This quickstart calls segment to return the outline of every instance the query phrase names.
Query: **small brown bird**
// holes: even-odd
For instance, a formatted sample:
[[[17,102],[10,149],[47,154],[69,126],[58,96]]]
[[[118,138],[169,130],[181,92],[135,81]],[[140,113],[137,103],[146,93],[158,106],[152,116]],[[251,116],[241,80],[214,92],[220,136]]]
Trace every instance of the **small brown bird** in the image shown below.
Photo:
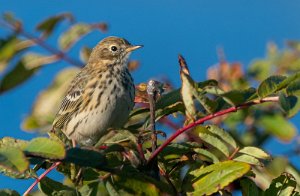
[[[134,106],[135,88],[132,78],[127,67],[127,61],[131,52],[143,46],[140,45],[131,45],[126,39],[115,37],[107,37],[98,43],[98,44],[93,50],[90,56],[87,64],[78,74],[73,80],[65,97],[63,100],[59,110],[53,123],[53,130],[61,129],[69,139],[83,145],[89,146],[93,145],[106,133],[108,128],[120,128],[127,120],[130,112]]]

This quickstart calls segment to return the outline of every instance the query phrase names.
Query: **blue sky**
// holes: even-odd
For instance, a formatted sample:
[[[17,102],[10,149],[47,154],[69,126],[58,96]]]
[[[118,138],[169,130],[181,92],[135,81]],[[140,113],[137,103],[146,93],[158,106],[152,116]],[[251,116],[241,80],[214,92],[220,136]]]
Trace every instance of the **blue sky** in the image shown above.
[[[264,56],[267,42],[272,41],[281,46],[289,39],[295,39],[300,40],[300,27],[299,23],[300,15],[300,1],[287,1],[255,0],[251,1],[239,0],[224,1],[220,0],[191,0],[187,1],[171,0],[162,1],[153,0],[146,3],[138,0],[122,1],[113,0],[109,1],[100,1],[96,0],[88,1],[69,1],[53,0],[49,1],[17,0],[9,1],[1,1],[0,12],[12,11],[18,17],[22,19],[27,30],[34,33],[34,28],[37,23],[51,15],[63,12],[72,12],[78,21],[89,22],[97,22],[104,21],[109,24],[108,34],[93,33],[84,38],[80,44],[71,51],[71,56],[77,58],[77,49],[83,44],[92,47],[105,36],[114,35],[124,37],[134,44],[142,44],[146,46],[132,55],[132,59],[137,59],[141,61],[141,68],[132,74],[136,83],[144,82],[152,78],[160,78],[167,75],[178,87],[180,83],[179,79],[177,57],[178,53],[183,54],[187,61],[195,79],[200,81],[205,79],[207,67],[217,62],[216,47],[222,46],[229,61],[241,61],[245,67],[255,58]],[[0,137],[7,136],[29,139],[36,135],[24,132],[20,128],[20,122],[29,112],[33,102],[40,90],[48,86],[56,72],[69,65],[63,62],[50,65],[38,72],[36,76],[17,89],[0,96]],[[32,181],[25,181],[13,180],[0,176],[0,188],[11,188],[23,192]],[[280,148],[281,144],[271,140],[267,147],[278,153],[285,152],[287,149]],[[8,31],[0,27],[0,36],[6,35]],[[49,44],[55,47],[57,44],[54,38],[49,40]],[[298,116],[293,121],[300,125]],[[66,23],[59,28],[64,28]]]

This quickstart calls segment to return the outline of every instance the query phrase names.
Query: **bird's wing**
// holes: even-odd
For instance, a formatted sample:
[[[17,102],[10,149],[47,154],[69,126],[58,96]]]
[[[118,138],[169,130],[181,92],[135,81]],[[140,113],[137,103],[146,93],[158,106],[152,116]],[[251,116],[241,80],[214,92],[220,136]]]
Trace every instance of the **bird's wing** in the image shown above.
[[[83,95],[85,87],[87,83],[87,74],[82,71],[75,77],[71,83],[71,84],[67,93],[62,102],[58,112],[53,123],[53,127],[55,128],[62,129],[67,120],[78,110],[78,106],[82,104],[83,100]]]

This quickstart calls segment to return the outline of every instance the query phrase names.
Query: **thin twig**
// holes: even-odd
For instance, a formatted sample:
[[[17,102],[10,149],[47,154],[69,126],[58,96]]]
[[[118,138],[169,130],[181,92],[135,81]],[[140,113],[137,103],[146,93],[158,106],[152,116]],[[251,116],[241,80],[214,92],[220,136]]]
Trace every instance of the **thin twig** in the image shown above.
[[[53,54],[65,61],[75,66],[82,67],[84,64],[78,61],[73,59],[67,55],[67,54],[62,51],[52,47],[47,44],[43,39],[36,37],[29,33],[25,31],[24,30],[24,29],[20,27],[18,28],[13,25],[6,22],[2,20],[0,20],[0,24],[12,30],[13,31],[17,32],[28,39],[31,40],[42,47],[43,48]]]
[[[157,132],[155,126],[155,106],[157,95],[161,94],[162,90],[160,87],[162,86],[160,82],[154,80],[150,80],[147,85],[147,93],[149,98],[150,116],[150,123],[149,128],[152,132],[151,136],[152,146],[152,151],[150,152],[154,153],[156,151],[157,147]],[[147,163],[151,172],[150,172],[152,177],[158,180],[159,180],[159,174],[158,161],[155,157],[151,162],[149,160]]]
[[[36,179],[34,183],[25,191],[23,195],[25,196],[29,194],[35,186],[38,183],[50,172],[59,165],[62,163],[60,162],[57,162],[53,163],[51,167],[50,167]]]
[[[149,100],[150,116],[150,123],[149,128],[152,132],[151,136],[152,146],[152,152],[154,152],[156,150],[157,146],[157,136],[155,130],[156,130],[155,123],[155,103],[157,92],[155,82],[154,80],[150,80],[147,85],[147,91]]]
[[[234,106],[230,108],[222,110],[213,114],[211,114],[200,119],[180,129],[179,129],[172,135],[160,146],[152,153],[148,160],[148,162],[150,162],[168,145],[175,139],[180,135],[186,131],[196,126],[214,118],[220,116],[230,113],[235,112],[242,109],[247,108],[253,105],[260,104],[266,102],[277,102],[279,101],[279,97],[277,96],[275,97],[269,97],[258,100],[254,100],[243,104],[237,105],[239,106]]]
[[[234,151],[228,158],[228,160],[232,160],[233,158],[236,154],[236,152],[237,154],[240,148],[238,147],[237,146],[234,150]]]

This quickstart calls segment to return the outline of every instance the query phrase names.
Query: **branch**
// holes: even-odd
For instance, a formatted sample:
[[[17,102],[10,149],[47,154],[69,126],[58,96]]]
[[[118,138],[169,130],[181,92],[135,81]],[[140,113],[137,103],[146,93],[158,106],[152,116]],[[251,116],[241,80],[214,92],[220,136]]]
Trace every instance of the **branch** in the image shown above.
[[[54,163],[53,163],[51,167],[50,167],[36,179],[34,183],[25,191],[23,195],[25,196],[29,194],[35,186],[38,183],[49,173],[55,168],[62,163],[60,162],[56,162]]]
[[[152,146],[152,152],[154,152],[156,150],[157,146],[157,136],[155,130],[156,132],[155,121],[155,105],[157,92],[156,85],[156,81],[152,80],[150,80],[147,85],[147,91],[149,100],[150,118],[150,123],[149,128],[152,132],[151,136]]]
[[[181,134],[196,126],[214,118],[220,116],[230,113],[235,112],[242,109],[250,107],[250,106],[260,104],[266,102],[277,102],[279,101],[279,97],[277,96],[275,97],[268,97],[258,100],[254,100],[243,104],[237,105],[239,106],[234,106],[230,108],[222,110],[213,114],[211,114],[200,119],[180,129],[179,129],[172,135],[160,146],[152,153],[148,160],[148,162],[151,162],[161,151],[175,139]]]
[[[17,32],[28,39],[39,45],[46,50],[51,53],[55,55],[65,61],[75,66],[80,67],[84,66],[84,64],[78,61],[73,59],[67,55],[67,54],[60,50],[52,47],[47,44],[43,39],[36,37],[29,33],[23,30],[25,29],[21,28],[23,27],[15,26],[2,20],[0,20],[0,24],[10,29],[15,32]]]

